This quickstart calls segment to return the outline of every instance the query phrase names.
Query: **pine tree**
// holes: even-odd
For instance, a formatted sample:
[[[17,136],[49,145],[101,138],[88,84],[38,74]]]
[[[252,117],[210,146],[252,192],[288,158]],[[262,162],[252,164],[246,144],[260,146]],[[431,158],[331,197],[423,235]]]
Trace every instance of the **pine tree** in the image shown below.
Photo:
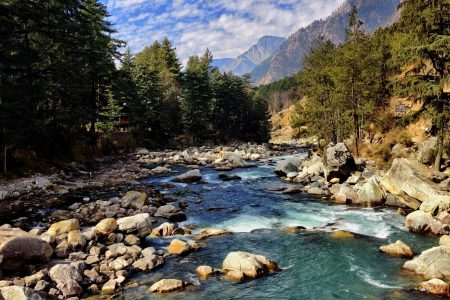
[[[212,129],[210,117],[211,115],[211,101],[212,97],[211,84],[211,67],[212,55],[208,49],[202,57],[195,56],[191,56],[188,61],[184,74],[183,83],[182,114],[184,129],[186,133],[190,134],[200,141],[210,137]]]
[[[450,81],[449,73],[450,67],[450,3],[446,0],[405,0],[400,4],[401,14],[399,21],[395,24],[393,29],[395,33],[392,54],[392,63],[402,66],[402,75],[394,81],[395,89],[398,95],[405,96],[422,103],[424,108],[432,113],[433,121],[438,139],[437,148],[437,153],[434,166],[435,170],[440,170],[444,139],[448,132],[450,116],[450,94],[444,92],[444,85]]]

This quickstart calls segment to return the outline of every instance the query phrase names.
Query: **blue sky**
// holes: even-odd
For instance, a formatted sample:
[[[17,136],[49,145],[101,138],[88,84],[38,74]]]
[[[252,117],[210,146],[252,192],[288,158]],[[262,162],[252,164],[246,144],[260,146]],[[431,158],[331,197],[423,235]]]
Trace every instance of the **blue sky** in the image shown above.
[[[331,14],[345,0],[198,0],[100,0],[107,5],[111,18],[118,32],[116,36],[121,39],[126,40],[134,53],[156,40],[160,40],[167,36],[177,48],[178,55],[183,62],[192,54],[202,54],[208,47],[216,58],[235,57],[245,51],[261,37],[265,35],[288,36],[300,28],[306,26],[316,19],[324,18]]]

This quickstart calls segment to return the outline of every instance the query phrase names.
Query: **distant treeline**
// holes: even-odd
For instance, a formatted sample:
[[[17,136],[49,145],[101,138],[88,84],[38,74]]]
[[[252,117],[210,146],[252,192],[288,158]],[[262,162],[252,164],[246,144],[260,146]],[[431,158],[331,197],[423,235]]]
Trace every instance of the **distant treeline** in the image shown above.
[[[189,59],[186,68],[182,69],[174,49],[168,40],[153,44],[134,56],[128,51],[121,53],[126,43],[113,38],[114,29],[107,19],[108,15],[106,7],[97,0],[2,0],[0,4],[0,134],[1,151],[14,148],[31,149],[49,156],[59,153],[64,154],[81,144],[83,148],[97,149],[100,134],[107,135],[113,132],[118,116],[128,114],[132,131],[138,139],[165,141],[179,134],[187,134],[199,141],[207,139],[222,141],[233,139],[262,142],[268,140],[267,104],[255,89],[250,86],[248,79],[221,73],[210,66],[212,57],[208,50],[203,57],[194,56]]]

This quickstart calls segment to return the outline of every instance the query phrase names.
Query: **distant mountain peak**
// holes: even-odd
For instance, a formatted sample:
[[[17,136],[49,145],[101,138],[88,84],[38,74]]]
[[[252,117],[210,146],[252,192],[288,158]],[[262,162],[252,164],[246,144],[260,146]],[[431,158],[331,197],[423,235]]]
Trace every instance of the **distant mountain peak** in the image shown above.
[[[230,71],[238,75],[243,75],[250,72],[259,64],[274,54],[280,47],[287,38],[282,37],[265,35],[258,40],[256,44],[252,46],[245,52],[233,60],[232,60],[218,68],[222,71]]]

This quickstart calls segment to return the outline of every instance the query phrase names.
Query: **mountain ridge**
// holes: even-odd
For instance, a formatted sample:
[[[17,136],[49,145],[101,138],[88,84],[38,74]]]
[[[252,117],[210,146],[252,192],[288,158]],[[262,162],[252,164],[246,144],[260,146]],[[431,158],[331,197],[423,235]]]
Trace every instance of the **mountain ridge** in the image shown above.
[[[398,15],[397,7],[402,0],[347,0],[327,18],[314,21],[306,27],[301,28],[291,35],[287,39],[274,54],[255,67],[250,73],[251,79],[256,85],[265,84],[293,75],[301,70],[303,66],[303,57],[313,44],[316,39],[321,35],[337,44],[343,42],[345,38],[345,29],[347,26],[349,13],[354,4],[358,12],[358,18],[362,20],[364,29],[370,33],[374,32],[377,28],[386,26],[392,24],[396,19]]]
[[[228,63],[222,65],[219,69],[225,72],[232,72],[238,75],[243,75],[251,72],[255,67],[274,54],[279,48],[286,39],[287,38],[275,36],[265,35],[258,40],[256,44],[253,45],[246,51]]]

